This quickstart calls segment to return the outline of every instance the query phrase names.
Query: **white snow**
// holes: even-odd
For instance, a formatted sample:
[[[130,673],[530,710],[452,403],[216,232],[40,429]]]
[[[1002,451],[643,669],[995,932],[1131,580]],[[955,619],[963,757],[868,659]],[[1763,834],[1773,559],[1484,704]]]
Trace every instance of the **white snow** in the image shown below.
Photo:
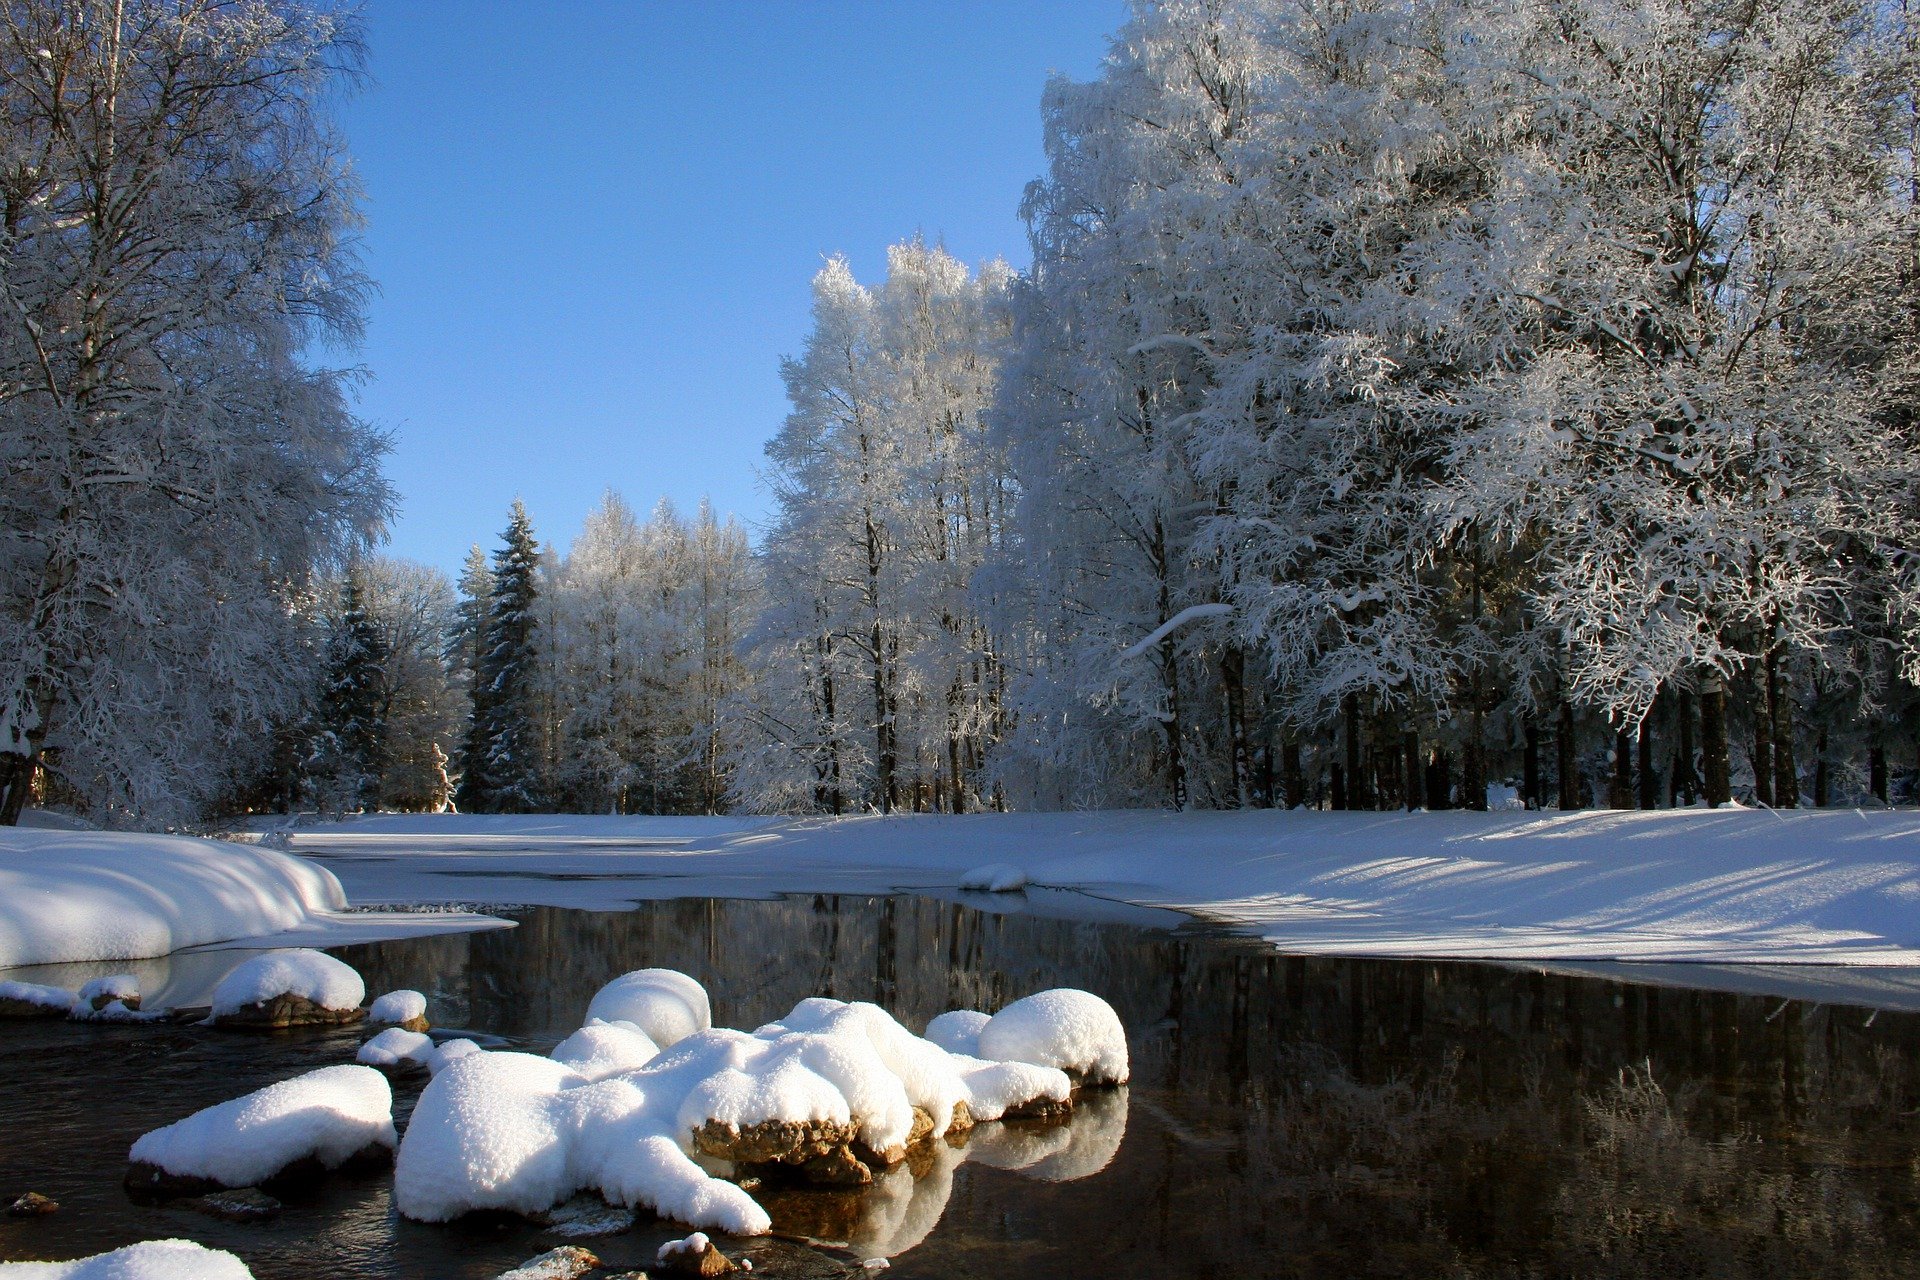
[[[712,1026],[708,995],[696,980],[675,971],[662,969],[644,969],[622,975],[605,985],[591,1000],[586,1021],[628,1022],[662,1049],[670,1046],[689,1035]]]
[[[62,987],[12,980],[0,981],[0,997],[48,1009],[71,1010],[77,1001],[75,993]]]
[[[630,1022],[605,1023],[596,1021],[588,1024],[559,1044],[549,1055],[589,1081],[643,1066],[657,1056],[661,1049],[654,1041]]]
[[[88,1005],[100,997],[106,997],[110,1000],[123,1002],[138,997],[141,993],[138,979],[134,974],[119,973],[89,980],[81,986],[78,998],[80,1003]]]
[[[143,1242],[70,1262],[0,1262],[0,1276],[10,1280],[253,1280],[251,1270],[235,1255],[180,1239]]]
[[[1128,1052],[1124,1029],[1117,1014],[1107,1002],[1090,993],[1073,989],[1052,989],[1019,999],[992,1016],[978,1033],[979,1053],[988,1060],[1002,1062],[1022,1062],[1074,1072],[1095,1083],[1119,1084],[1128,1081]]]
[[[457,928],[505,927],[506,922],[476,915],[363,915],[346,911],[348,901],[335,875],[310,861],[265,846],[167,835],[15,827],[0,829],[0,968],[70,962],[131,960],[165,955],[185,947],[288,935],[285,940],[331,945]]]
[[[398,1024],[425,1017],[427,1005],[426,997],[420,992],[408,989],[403,989],[384,994],[375,1000],[369,1010],[369,1021],[379,1024]]]
[[[441,1043],[427,1061],[431,1072],[437,1074],[447,1066],[454,1062],[471,1055],[485,1052],[476,1042],[465,1038],[458,1038]]]
[[[214,990],[212,1016],[219,1017],[284,994],[298,995],[328,1010],[347,1010],[359,1007],[365,996],[364,984],[359,974],[344,962],[308,948],[263,954],[243,962],[225,977]]]
[[[465,899],[607,909],[637,899],[813,893],[949,892],[960,874],[991,859],[1016,864],[1045,885],[1078,887],[1098,896],[1059,894],[1021,908],[1075,913],[1163,907],[1248,929],[1293,952],[1490,959],[1920,966],[1920,811],[1687,809],[1661,811],[1346,813],[1304,811],[1128,812],[865,816],[846,819],[378,816],[296,832],[295,848],[325,860],[357,898],[372,901],[432,901],[456,873]],[[593,879],[536,879],[589,872]]]
[[[989,1014],[970,1010],[956,1010],[941,1014],[930,1020],[924,1033],[924,1038],[950,1053],[974,1057],[978,1056],[979,1033],[989,1020]]]
[[[129,1159],[153,1165],[175,1175],[205,1178],[230,1187],[254,1186],[297,1160],[310,1156],[331,1170],[368,1145],[396,1146],[390,1086],[380,1072],[361,1065],[339,1065],[319,1069],[208,1108],[142,1136],[132,1147]]]
[[[1126,661],[1141,656],[1169,636],[1193,622],[1210,617],[1229,616],[1233,611],[1232,606],[1222,603],[1207,603],[1184,608],[1120,654],[1121,661]]]
[[[656,1252],[656,1261],[665,1264],[684,1254],[702,1255],[712,1246],[708,1236],[702,1232],[694,1232],[686,1237],[661,1243]]]
[[[993,863],[967,871],[960,880],[960,888],[970,890],[996,892],[1010,892],[1022,889],[1029,883],[1029,877],[1023,869],[1004,863]]]
[[[437,1051],[431,1038],[425,1034],[409,1031],[397,1026],[390,1026],[362,1044],[356,1055],[357,1062],[374,1067],[395,1067],[404,1063],[423,1067],[431,1065],[437,1056]]]

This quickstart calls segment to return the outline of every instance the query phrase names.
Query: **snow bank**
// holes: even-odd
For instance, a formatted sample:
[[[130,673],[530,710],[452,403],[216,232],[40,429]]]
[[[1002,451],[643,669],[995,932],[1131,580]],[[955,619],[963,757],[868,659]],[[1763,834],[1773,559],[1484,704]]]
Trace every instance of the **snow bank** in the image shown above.
[[[237,1257],[224,1251],[209,1249],[188,1240],[173,1239],[145,1242],[70,1262],[22,1262],[0,1263],[0,1276],[10,1280],[253,1280],[251,1270]]]
[[[695,1032],[712,1027],[709,996],[696,980],[670,969],[644,969],[625,974],[605,985],[591,1000],[585,1021],[628,1022],[663,1049]]]
[[[0,828],[0,967],[74,961],[131,959],[161,955],[188,946],[272,934],[309,924],[316,914],[343,910],[348,902],[335,876],[309,861],[267,848],[176,836]]]
[[[11,1001],[36,1008],[64,1012],[73,1008],[76,1002],[75,993],[62,987],[11,980],[0,981],[0,1001]]]
[[[1127,1047],[1124,1029],[1117,1014],[1107,1002],[1089,993],[1072,989],[1055,989],[1028,996],[1005,1007],[980,1028],[978,1040],[980,1056],[990,1060],[1029,1063],[1070,1072],[1096,1084],[1124,1084],[1129,1077]]]
[[[356,1055],[357,1061],[370,1067],[391,1069],[406,1065],[424,1067],[430,1066],[437,1054],[434,1044],[429,1036],[395,1026],[385,1029],[362,1044]]]
[[[181,1177],[204,1178],[228,1187],[254,1186],[302,1158],[313,1157],[325,1168],[335,1169],[369,1145],[396,1146],[391,1089],[382,1074],[366,1066],[342,1065],[319,1069],[205,1109],[141,1137],[131,1149],[130,1159]]]
[[[427,1003],[425,996],[418,991],[404,989],[384,994],[374,1001],[369,1010],[369,1019],[372,1023],[397,1025],[425,1018]]]
[[[1030,881],[1025,871],[1006,863],[993,863],[965,872],[960,881],[960,888],[968,890],[999,892],[1011,892],[1024,889]]]
[[[302,997],[327,1010],[349,1010],[358,1008],[365,996],[365,986],[359,974],[343,962],[317,951],[298,949],[257,956],[242,963],[226,976],[215,989],[211,1013],[216,1019],[285,994]]]
[[[612,1204],[648,1207],[663,1217],[697,1227],[754,1235],[771,1229],[766,1212],[736,1185],[709,1175],[691,1155],[737,1152],[744,1131],[767,1125],[820,1126],[893,1162],[902,1159],[909,1138],[943,1136],[959,1115],[995,1118],[1018,1104],[1068,1101],[1073,1085],[1063,1070],[1027,1062],[993,1062],[955,1055],[909,1032],[877,1005],[814,998],[751,1034],[723,1028],[698,1028],[656,1052],[647,1034],[630,1023],[591,1022],[544,1059],[523,1053],[476,1053],[441,1065],[416,1106],[395,1166],[395,1205],[408,1218],[441,1222],[475,1210],[543,1211],[580,1191],[596,1190]],[[1110,1051],[1084,992],[1015,1018],[1010,1038],[1076,1060],[1104,1061]],[[669,992],[681,1012],[706,1011],[706,993],[686,976],[652,969],[609,985],[630,1012],[659,1013],[658,993]],[[766,1160],[777,1156],[726,1154],[727,1159]],[[1023,1017],[1037,1026],[1019,1035]]]

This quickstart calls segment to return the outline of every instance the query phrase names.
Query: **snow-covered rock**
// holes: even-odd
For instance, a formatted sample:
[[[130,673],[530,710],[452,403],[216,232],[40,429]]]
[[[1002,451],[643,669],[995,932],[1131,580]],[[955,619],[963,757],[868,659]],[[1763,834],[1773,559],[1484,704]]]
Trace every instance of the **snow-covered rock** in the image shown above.
[[[268,935],[311,924],[317,914],[343,910],[348,903],[336,877],[318,865],[272,849],[177,836],[0,828],[0,968],[31,964],[130,959],[163,955],[186,946]]]
[[[938,1015],[929,1022],[924,1033],[924,1038],[951,1053],[977,1057],[980,1030],[989,1022],[989,1015],[974,1010],[956,1010]]]
[[[605,985],[591,1000],[585,1022],[628,1022],[663,1049],[693,1033],[712,1027],[709,997],[699,982],[675,970],[645,969],[624,974]]]
[[[358,1063],[385,1070],[424,1069],[430,1066],[436,1055],[436,1047],[429,1036],[396,1025],[385,1029],[361,1045],[356,1055]]]
[[[495,1280],[575,1280],[600,1267],[600,1259],[589,1251],[577,1246],[562,1246],[527,1260],[512,1270],[500,1274]]]
[[[555,1047],[550,1056],[590,1081],[644,1066],[661,1052],[653,1040],[631,1023],[625,1021],[613,1023],[593,1022],[582,1028]]]
[[[436,1074],[453,1062],[470,1055],[485,1052],[476,1042],[465,1038],[460,1038],[447,1041],[438,1045],[428,1061],[429,1070]]]
[[[117,1002],[129,1010],[140,1009],[141,995],[138,977],[131,974],[115,974],[89,980],[80,988],[78,1001],[95,1011],[104,1010],[109,1004]]]
[[[248,1267],[235,1255],[180,1239],[143,1242],[70,1262],[20,1262],[0,1263],[0,1276],[8,1280],[254,1280]]]
[[[413,1032],[425,1032],[430,1027],[426,1016],[427,1004],[426,997],[416,990],[403,989],[384,994],[374,1001],[368,1010],[368,1018],[372,1023],[397,1026]]]
[[[978,1044],[980,1057],[999,1062],[1023,1062],[1064,1070],[1091,1084],[1124,1084],[1129,1077],[1128,1052],[1124,1028],[1110,1004],[1088,992],[1072,989],[1053,989],[1017,1000],[991,1017],[979,1031]]]
[[[317,950],[297,949],[260,955],[244,962],[224,978],[214,991],[211,1019],[216,1026],[281,1026],[354,1021],[365,1016],[360,1006],[366,992],[360,975],[346,964]]]
[[[372,1148],[394,1149],[396,1142],[390,1086],[380,1072],[357,1064],[322,1068],[208,1108],[140,1137],[129,1152],[136,1171],[129,1175],[130,1186],[182,1190],[168,1180],[199,1181],[227,1187],[254,1186],[309,1158],[325,1169],[335,1169]]]
[[[668,1274],[702,1278],[708,1280],[740,1269],[715,1247],[710,1239],[703,1232],[695,1232],[684,1238],[667,1241],[656,1249],[656,1264]]]
[[[968,871],[961,877],[960,888],[968,890],[999,892],[1011,892],[1024,889],[1030,881],[1026,872],[1020,868],[1006,863],[992,863]]]
[[[75,1006],[77,997],[74,992],[60,987],[9,980],[0,982],[0,1017],[50,1017],[67,1015]]]

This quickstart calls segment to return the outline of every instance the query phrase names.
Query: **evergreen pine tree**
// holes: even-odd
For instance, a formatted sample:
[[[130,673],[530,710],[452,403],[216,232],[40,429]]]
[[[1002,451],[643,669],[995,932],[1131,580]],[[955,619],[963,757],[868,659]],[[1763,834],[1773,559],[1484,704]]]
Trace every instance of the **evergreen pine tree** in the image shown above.
[[[537,746],[537,625],[535,609],[539,552],[524,504],[516,499],[502,547],[494,553],[484,639],[476,668],[474,731],[469,740],[469,759],[461,790],[461,806],[472,811],[526,812],[539,808],[541,792]]]
[[[485,789],[480,727],[483,722],[481,686],[477,675],[484,644],[493,576],[483,549],[476,543],[470,548],[458,583],[460,598],[442,655],[451,677],[465,692],[468,704],[467,728],[452,765],[460,780],[455,796],[456,807],[477,811]]]
[[[360,808],[367,800],[384,763],[388,645],[367,610],[358,571],[350,571],[344,585],[341,612],[332,630],[328,648],[328,680],[321,699],[321,736],[316,753],[316,778],[342,809]]]

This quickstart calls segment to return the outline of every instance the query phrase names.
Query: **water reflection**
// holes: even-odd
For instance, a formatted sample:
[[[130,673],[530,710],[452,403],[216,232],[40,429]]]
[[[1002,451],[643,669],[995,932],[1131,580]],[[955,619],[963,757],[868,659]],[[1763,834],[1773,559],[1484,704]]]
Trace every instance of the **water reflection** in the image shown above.
[[[950,1007],[993,1008],[1048,985],[1084,986],[1112,1002],[1129,1029],[1135,1077],[1131,1089],[1095,1095],[1067,1127],[981,1126],[962,1149],[935,1144],[860,1194],[761,1192],[782,1229],[893,1261],[902,1276],[1350,1276],[1892,1276],[1920,1272],[1920,1017],[1480,965],[1285,957],[1227,937],[981,912],[954,901],[821,895],[775,901],[665,901],[618,913],[530,909],[517,930],[342,948],[374,992],[409,986],[427,992],[437,1026],[483,1029],[542,1050],[578,1026],[592,993],[610,976],[645,965],[685,969],[710,989],[717,1023],[753,1028],[812,994],[879,1001],[912,1028]],[[148,1127],[295,1070],[351,1056],[353,1035],[244,1043],[181,1030],[55,1026],[0,1028],[0,1192],[38,1186],[71,1205],[46,1225],[0,1223],[0,1257],[86,1252],[149,1236],[185,1234],[245,1255],[260,1275],[488,1276],[556,1242],[531,1226],[430,1228],[391,1217],[384,1181],[337,1184],[267,1227],[238,1227],[125,1203],[116,1185],[127,1144]],[[643,1265],[667,1227],[647,1226],[592,1246],[612,1263]]]

